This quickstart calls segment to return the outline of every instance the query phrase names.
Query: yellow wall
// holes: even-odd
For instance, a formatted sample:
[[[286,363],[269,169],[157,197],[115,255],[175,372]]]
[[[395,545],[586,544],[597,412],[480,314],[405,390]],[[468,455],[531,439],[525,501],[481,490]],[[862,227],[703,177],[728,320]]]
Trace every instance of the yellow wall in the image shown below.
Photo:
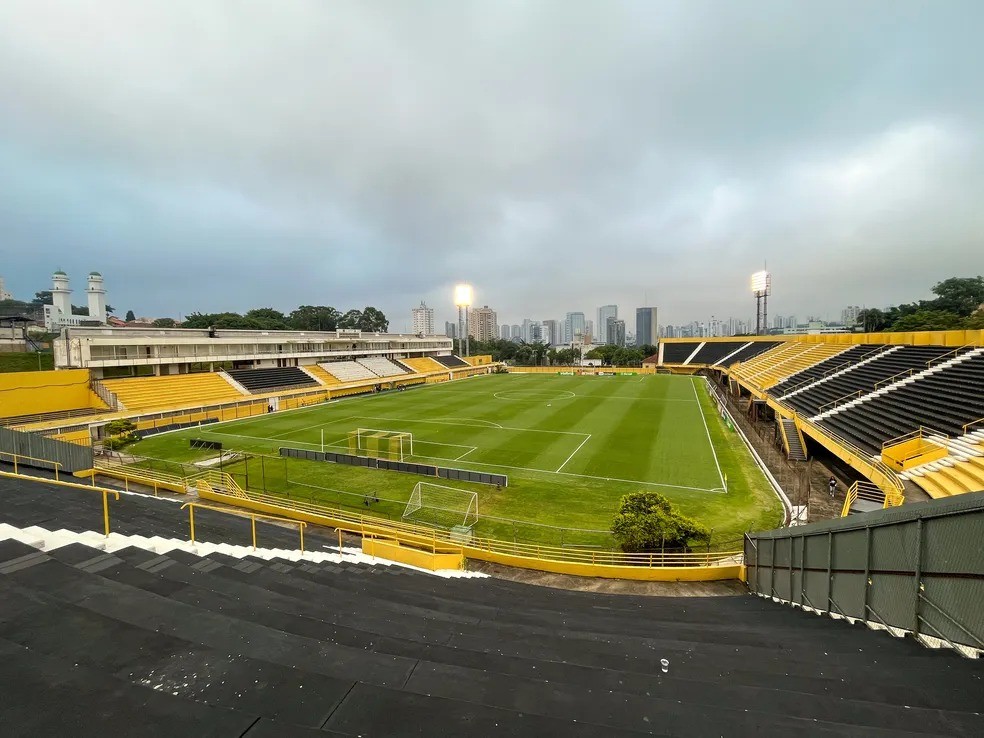
[[[434,553],[400,545],[396,540],[382,540],[371,537],[364,537],[362,543],[362,549],[365,554],[434,571],[447,569],[460,570],[464,569],[464,558],[460,551],[456,553]]]
[[[461,357],[465,362],[473,366],[488,365],[492,363],[492,355],[475,355],[477,356]]]
[[[984,330],[952,330],[944,331],[898,332],[826,334],[781,335],[745,336],[704,338],[662,338],[659,342],[680,343],[753,341],[796,341],[812,343],[828,343],[844,345],[873,344],[936,345],[959,347],[967,345],[984,346]]]
[[[0,374],[0,417],[11,417],[85,408],[107,409],[107,405],[90,390],[90,375],[87,369],[72,370],[4,373]]]

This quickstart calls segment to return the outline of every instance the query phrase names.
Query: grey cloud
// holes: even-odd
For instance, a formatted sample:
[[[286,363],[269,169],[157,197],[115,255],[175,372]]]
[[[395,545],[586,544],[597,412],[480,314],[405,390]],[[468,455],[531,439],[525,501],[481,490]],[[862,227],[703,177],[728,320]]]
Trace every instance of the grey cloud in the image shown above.
[[[984,219],[974,201],[982,183],[980,57],[974,31],[984,20],[984,8],[973,2],[747,3],[457,2],[133,3],[106,0],[93,4],[15,1],[0,4],[0,240],[6,284],[22,295],[45,287],[51,269],[105,272],[112,304],[148,315],[317,303],[380,306],[400,329],[417,300],[427,299],[451,318],[450,286],[467,279],[504,320],[553,317],[615,301],[626,314],[648,298],[669,322],[751,313],[746,277],[766,260],[775,276],[774,312],[835,315],[847,303],[886,304],[919,296],[938,278],[980,272],[977,254]]]

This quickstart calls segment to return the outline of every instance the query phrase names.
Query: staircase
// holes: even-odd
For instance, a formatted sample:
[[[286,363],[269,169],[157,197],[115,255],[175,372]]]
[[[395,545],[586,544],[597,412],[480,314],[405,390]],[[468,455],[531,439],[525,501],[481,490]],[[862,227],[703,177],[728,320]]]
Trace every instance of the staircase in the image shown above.
[[[801,437],[793,419],[787,418],[781,418],[780,426],[784,439],[784,444],[787,450],[787,458],[791,460],[800,461],[807,461],[806,451],[801,440]]]

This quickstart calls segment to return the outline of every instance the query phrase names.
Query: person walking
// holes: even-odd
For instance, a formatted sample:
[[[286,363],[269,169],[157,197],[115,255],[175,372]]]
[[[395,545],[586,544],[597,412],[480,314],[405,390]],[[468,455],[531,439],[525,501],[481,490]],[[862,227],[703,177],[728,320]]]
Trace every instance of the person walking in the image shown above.
[[[830,498],[833,499],[835,498],[837,483],[836,478],[832,475],[829,480],[828,485],[828,490]]]

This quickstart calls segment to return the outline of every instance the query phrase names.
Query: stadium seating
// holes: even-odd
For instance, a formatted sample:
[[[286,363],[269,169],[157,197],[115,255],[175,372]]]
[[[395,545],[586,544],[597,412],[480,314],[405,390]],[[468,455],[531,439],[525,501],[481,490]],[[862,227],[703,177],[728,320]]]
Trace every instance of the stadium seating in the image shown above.
[[[469,364],[460,358],[454,355],[444,355],[442,356],[434,356],[433,358],[442,365],[448,368],[453,368],[466,367],[470,366]]]
[[[300,389],[306,387],[316,387],[318,383],[298,367],[273,367],[269,368],[227,370],[227,374],[253,394],[267,393],[279,390]]]
[[[947,348],[934,346],[894,346],[885,348],[882,352],[868,355],[845,369],[819,379],[814,383],[792,391],[781,398],[801,413],[812,417],[833,407],[839,401],[845,402],[853,396],[870,392],[880,383],[909,371],[919,371],[926,368],[927,363],[948,352]]]
[[[745,362],[763,353],[780,345],[783,342],[771,341],[754,341],[744,348],[740,349],[737,353],[727,359],[726,366],[731,366],[740,362]]]
[[[819,415],[817,421],[864,448],[880,454],[883,442],[911,432],[925,426],[951,436],[963,434],[963,426],[984,416],[984,349],[976,349],[960,356],[942,360],[929,367],[924,366],[914,375],[901,377],[898,381]]]
[[[758,358],[740,365],[733,374],[762,389],[768,389],[789,376],[845,351],[845,347],[837,344],[794,342],[790,342],[772,351],[765,352]],[[763,361],[762,357],[769,357]]]
[[[409,367],[414,371],[418,373],[428,373],[445,370],[445,367],[430,357],[417,357],[415,358],[408,358],[400,359],[401,363]]]
[[[367,358],[358,359],[357,362],[379,377],[387,377],[399,375],[407,373],[405,369],[395,363],[384,357],[365,357]]]
[[[682,364],[697,349],[701,342],[698,341],[684,343],[680,342],[666,343],[663,346],[663,364]]]
[[[244,396],[234,387],[217,373],[212,372],[146,377],[102,380],[103,385],[113,392],[128,410],[145,410],[197,406],[242,400]]]
[[[723,341],[704,342],[695,356],[690,360],[689,364],[707,364],[712,365],[734,353],[746,345],[746,341],[727,342]]]
[[[443,578],[397,566],[371,565],[357,553],[289,556],[262,547],[291,545],[294,532],[259,523],[260,551],[245,555],[242,546],[200,544],[192,553],[167,540],[186,536],[186,513],[170,502],[127,496],[113,508],[114,537],[83,533],[100,526],[100,506],[92,497],[48,486],[0,480],[4,498],[18,502],[0,509],[0,677],[4,685],[0,719],[7,735],[207,735],[211,736],[504,735],[526,736],[739,735],[980,735],[983,695],[977,663],[949,654],[929,654],[919,645],[825,618],[812,618],[759,597],[642,597],[544,588],[492,578]],[[250,522],[199,510],[195,534],[201,541],[248,543]],[[331,541],[309,530],[311,551]],[[55,542],[43,531],[66,529]]]
[[[343,383],[353,382],[378,379],[379,377],[361,364],[355,361],[322,362],[320,366]]]
[[[868,356],[873,356],[884,350],[884,346],[871,344],[860,344],[810,366],[786,378],[769,389],[769,394],[780,397],[799,388],[816,381],[823,377],[845,369]]]
[[[329,386],[337,385],[341,383],[335,376],[327,372],[318,364],[304,365],[304,368],[308,373],[316,378],[322,385]]]

